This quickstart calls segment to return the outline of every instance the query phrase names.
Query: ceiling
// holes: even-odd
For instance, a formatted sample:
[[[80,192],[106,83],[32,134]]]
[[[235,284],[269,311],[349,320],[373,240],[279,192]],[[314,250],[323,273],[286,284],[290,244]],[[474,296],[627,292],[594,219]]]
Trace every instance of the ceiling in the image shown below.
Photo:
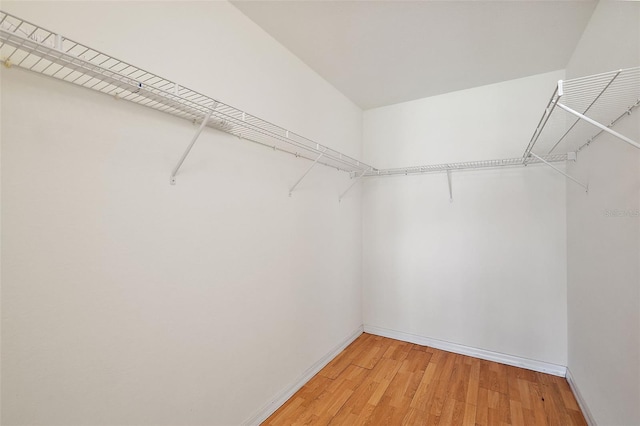
[[[565,68],[596,5],[595,1],[274,1],[243,1],[231,1],[242,12],[363,109],[368,109],[527,76]]]

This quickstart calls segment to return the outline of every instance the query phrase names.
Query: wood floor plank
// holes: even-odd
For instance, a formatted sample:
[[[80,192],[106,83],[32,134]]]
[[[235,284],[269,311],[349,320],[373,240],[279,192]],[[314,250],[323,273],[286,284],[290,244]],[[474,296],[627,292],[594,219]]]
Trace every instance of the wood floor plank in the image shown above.
[[[428,418],[428,414],[423,411],[417,409],[410,406],[408,410],[403,419],[401,425],[405,426],[414,425],[420,425],[425,423]]]
[[[474,426],[476,423],[476,409],[477,409],[476,405],[468,403],[466,403],[465,406],[464,411],[464,415],[462,424],[465,426]]]
[[[536,372],[533,371],[520,368],[516,368],[516,375],[517,379],[520,379],[531,382],[536,382],[537,380],[536,376]]]
[[[569,412],[565,404],[565,398],[554,379],[553,381],[549,381],[549,385],[543,385],[542,390],[544,401],[545,409],[549,414],[547,418],[549,423],[554,425],[557,421],[561,424],[567,424],[572,423]]]
[[[488,408],[487,413],[487,424],[492,426],[499,425],[500,425],[499,416],[499,410],[494,408]]]
[[[446,400],[444,405],[442,414],[439,420],[439,424],[443,425],[460,426],[463,424],[465,409],[465,403],[457,400],[451,397]]]
[[[582,411],[574,410],[570,410],[568,413],[571,420],[571,424],[579,426],[586,426],[588,425],[585,418],[581,412]]]
[[[510,400],[510,406],[511,424],[514,426],[524,426],[525,422],[524,421],[524,416],[522,408],[522,404],[518,401],[514,400]]]
[[[389,402],[390,406],[398,408],[406,408],[410,403],[412,396],[412,392],[416,391],[411,389],[412,385],[412,380],[415,376],[411,373],[398,371],[389,386],[388,391],[390,395]]]
[[[373,413],[374,409],[375,411],[375,406],[374,406],[370,404],[365,404],[365,405],[358,415],[356,419],[354,424],[357,425],[365,425]]]
[[[500,423],[508,424],[512,424],[510,409],[510,401],[508,395],[504,393],[499,393],[499,403],[498,401],[499,419]]]
[[[262,424],[274,426],[295,425],[467,425],[488,426],[553,425],[582,426],[587,424],[565,379],[540,373],[373,335],[363,334],[308,382]]]
[[[317,375],[313,378],[293,396],[298,396],[306,400],[312,400],[328,386],[332,384],[334,381],[321,376]]]
[[[377,341],[374,341],[365,346],[359,357],[356,358],[353,363],[363,368],[372,369],[382,357],[386,349],[386,348]]]
[[[342,374],[332,381],[325,389],[332,393],[339,392],[343,389],[355,390],[370,374],[369,370],[353,365],[351,365],[345,369]]]
[[[436,385],[431,402],[431,414],[439,417],[441,414],[447,394],[449,389],[450,381],[453,372],[457,354],[447,353],[445,361],[441,369],[440,368],[441,373],[436,383]]]
[[[531,397],[531,402],[534,413],[535,423],[538,426],[546,426],[550,424],[549,422],[550,412],[546,410],[542,393],[541,386],[539,383],[535,383],[529,382],[528,385],[529,389],[529,393]],[[561,424],[555,422],[552,424]]]
[[[371,335],[367,334],[362,334],[347,348],[343,351],[326,366],[318,374],[331,379],[335,379],[347,366],[351,365],[353,361],[361,352],[366,346],[368,341],[370,340]]]
[[[576,411],[581,411],[574,396],[568,384],[564,378],[555,383],[561,395],[564,406],[566,409]]]
[[[525,425],[530,426],[535,426],[536,424],[536,419],[534,415],[534,411],[530,409],[523,408],[523,416],[525,424]]]
[[[476,422],[480,425],[488,425],[488,414],[489,406],[488,389],[481,387],[478,392],[477,404],[476,417]]]
[[[517,377],[516,367],[506,366],[507,377],[508,385],[508,391],[509,399],[514,401],[521,402],[520,390]]]
[[[486,389],[490,389],[490,364],[489,362],[484,360],[480,360],[480,377],[479,386],[482,388]]]
[[[389,358],[383,358],[371,369],[371,376],[374,381],[381,382],[386,380],[390,382],[396,374],[403,363]]]
[[[453,397],[458,401],[463,403],[467,403],[467,396],[471,373],[471,365],[465,364],[463,359],[459,367],[456,383],[452,385],[454,386]]]
[[[493,409],[497,409],[499,406],[499,392],[491,390],[487,390],[488,398],[488,407]]]
[[[420,370],[424,371],[432,358],[432,353],[428,353],[423,351],[413,350],[413,349],[408,352],[407,357],[405,357],[401,366],[400,371],[409,372],[414,373]]]
[[[480,372],[480,360],[474,359],[471,364],[468,388],[467,389],[466,401],[468,404],[477,405],[477,399],[479,386]]]
[[[413,345],[406,342],[396,341],[390,345],[383,355],[383,358],[389,358],[398,361],[402,361],[406,358],[413,347]]]
[[[430,407],[430,402],[435,390],[437,383],[438,364],[433,363],[429,363],[425,371],[412,400],[410,406],[424,412],[428,412]]]
[[[525,409],[532,409],[532,402],[529,387],[530,382],[522,379],[517,379],[522,406]]]
[[[508,370],[506,365],[497,363],[494,363],[497,367],[498,392],[502,394],[508,395],[509,393],[508,374]]]
[[[390,383],[390,381],[386,379],[381,380],[383,381],[378,382],[378,385],[373,393],[367,402],[369,405],[377,406],[382,397],[385,393]]]
[[[272,426],[286,425],[286,419],[292,415],[305,401],[305,399],[300,397],[292,398],[291,403],[283,405],[283,407],[267,419],[263,424],[274,425]]]
[[[400,425],[404,419],[405,410],[391,405],[391,395],[387,395],[382,398],[368,419],[366,424],[371,425]]]
[[[453,420],[456,400],[452,397],[448,397],[444,402],[441,414],[439,421],[440,422],[445,425],[453,425]]]
[[[498,378],[499,375],[497,371],[493,371],[493,368],[489,373],[489,389],[492,391],[500,393],[500,382]]]
[[[430,347],[414,344],[412,349],[415,350],[429,353],[433,353],[434,349]]]

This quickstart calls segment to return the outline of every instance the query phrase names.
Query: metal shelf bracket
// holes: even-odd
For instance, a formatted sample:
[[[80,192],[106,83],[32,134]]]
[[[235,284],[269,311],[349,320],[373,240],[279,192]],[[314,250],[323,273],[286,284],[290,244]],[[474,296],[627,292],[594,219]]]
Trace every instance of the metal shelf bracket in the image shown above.
[[[178,162],[174,168],[171,174],[170,179],[170,184],[175,186],[176,182],[176,176],[181,166],[190,152],[194,145],[204,128],[207,124],[211,116],[217,105],[215,103],[206,115],[198,129]]]
[[[345,196],[352,188],[357,183],[358,183],[365,174],[367,172],[366,170],[361,173],[361,174],[357,176],[351,184],[339,197],[338,201],[341,202],[341,201]]]
[[[588,192],[588,185],[586,185],[582,183],[573,177],[556,167],[539,156],[532,152],[530,152],[530,155],[536,158],[540,161],[554,170],[559,173],[576,183],[585,189],[585,192],[589,193]]]
[[[523,165],[527,165],[528,158],[530,158],[529,154],[540,137],[558,102],[564,94],[563,84],[563,80],[559,80],[555,90],[552,95],[537,126],[523,155]]]
[[[452,189],[452,185],[451,170],[449,169],[447,169],[446,174],[447,172],[447,177],[449,193],[449,200],[451,204],[453,201]]]
[[[304,173],[289,190],[289,197],[291,197],[292,193],[295,189],[307,175],[324,155],[324,153],[321,153],[313,162],[310,166]]]

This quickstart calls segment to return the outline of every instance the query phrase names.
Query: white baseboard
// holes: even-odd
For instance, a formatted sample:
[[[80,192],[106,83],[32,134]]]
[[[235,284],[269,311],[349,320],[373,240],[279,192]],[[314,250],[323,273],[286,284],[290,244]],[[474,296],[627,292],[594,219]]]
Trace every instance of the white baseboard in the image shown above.
[[[597,424],[577,386],[569,368],[567,366],[566,378],[573,393],[584,416],[586,421],[589,426],[597,426]]]
[[[460,354],[531,370],[550,374],[562,377],[565,377],[567,367],[554,364],[486,350],[444,341],[408,333],[398,331],[364,324],[364,332],[420,345],[427,346],[446,351]]]
[[[350,344],[359,336],[363,333],[363,326],[360,326],[352,333],[340,343],[305,371],[299,378],[276,394],[269,403],[264,406],[242,424],[244,425],[258,425],[265,420],[281,406],[316,374]]]

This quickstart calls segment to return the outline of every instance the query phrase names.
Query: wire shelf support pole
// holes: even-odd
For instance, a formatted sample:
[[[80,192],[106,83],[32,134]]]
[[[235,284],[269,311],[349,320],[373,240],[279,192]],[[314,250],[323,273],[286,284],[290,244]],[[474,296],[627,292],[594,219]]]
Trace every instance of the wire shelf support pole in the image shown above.
[[[365,174],[368,171],[364,170],[360,175],[356,177],[349,187],[340,195],[338,200],[340,203],[345,196],[361,179]]]
[[[556,167],[539,156],[532,152],[529,154],[531,155],[557,172],[576,183],[585,189],[585,192],[589,193],[588,192],[588,185],[586,185],[582,183],[573,177]]]
[[[562,109],[599,128],[603,131],[608,133],[637,148],[640,149],[640,144],[621,134],[598,122],[560,103],[556,104]]]
[[[541,134],[552,114],[558,102],[563,95],[563,80],[559,80],[556,87],[538,124],[523,155],[523,163],[525,166],[528,158],[529,158],[529,154],[538,140]]]
[[[313,162],[310,166],[292,187],[290,188],[289,193],[289,197],[291,197],[292,193],[295,189],[302,181],[324,155],[324,152],[319,154],[319,155]]]
[[[206,115],[193,137],[191,141],[173,170],[170,179],[170,184],[175,186],[176,182],[176,175],[188,155],[193,147],[198,138],[207,124],[217,105],[215,103]]]
[[[607,127],[612,128],[619,121],[626,116],[630,116],[636,108],[640,107],[640,99],[639,99],[625,111],[613,120]],[[593,136],[578,148],[576,152],[579,152],[590,145],[593,141],[599,137],[605,131],[602,130]]]

